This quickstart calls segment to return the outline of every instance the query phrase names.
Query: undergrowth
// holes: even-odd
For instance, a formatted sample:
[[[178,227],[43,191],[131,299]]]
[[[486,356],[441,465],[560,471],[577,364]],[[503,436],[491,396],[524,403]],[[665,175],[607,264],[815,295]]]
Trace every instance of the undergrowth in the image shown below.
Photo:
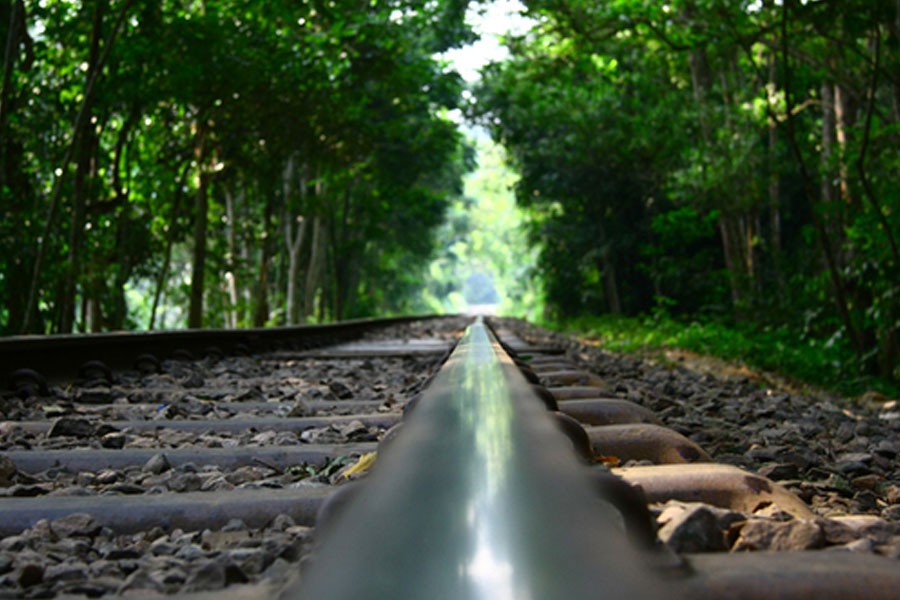
[[[754,368],[775,373],[783,377],[845,395],[855,396],[868,391],[876,391],[892,397],[898,396],[898,385],[888,380],[858,375],[855,357],[849,348],[815,339],[805,339],[787,327],[771,327],[757,328],[732,326],[717,322],[679,321],[662,310],[649,315],[636,317],[608,315],[576,318],[557,322],[542,323],[545,327],[594,339],[605,349],[616,352],[633,353],[665,349],[681,349],[734,362],[739,362]]]

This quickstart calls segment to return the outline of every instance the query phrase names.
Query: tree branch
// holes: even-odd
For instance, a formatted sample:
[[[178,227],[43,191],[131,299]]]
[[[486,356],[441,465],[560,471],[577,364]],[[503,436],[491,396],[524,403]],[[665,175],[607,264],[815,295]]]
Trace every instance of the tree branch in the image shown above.
[[[879,66],[881,58],[881,38],[879,29],[876,24],[874,35],[874,45],[873,52],[874,56],[871,82],[869,89],[863,134],[859,155],[855,165],[866,197],[875,213],[888,240],[895,269],[900,263],[900,253],[890,225],[877,198],[868,176],[865,164],[868,149],[870,144],[872,119],[879,77]]]

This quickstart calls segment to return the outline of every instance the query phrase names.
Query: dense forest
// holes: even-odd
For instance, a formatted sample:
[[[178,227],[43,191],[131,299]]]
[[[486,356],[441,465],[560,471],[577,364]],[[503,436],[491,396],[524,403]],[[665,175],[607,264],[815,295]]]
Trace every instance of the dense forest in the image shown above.
[[[493,302],[504,292],[509,310],[539,309],[550,320],[597,314],[659,314],[782,332],[848,352],[845,369],[900,379],[900,0],[522,0],[530,31],[505,37],[509,59],[487,65],[469,91],[442,53],[473,41],[470,11],[485,4],[460,0],[5,0],[0,3],[4,63],[0,111],[0,333],[61,333],[129,328],[262,326],[465,305],[463,297]],[[475,153],[453,117],[459,109],[503,147],[513,178],[494,153],[465,190],[463,177],[476,165]],[[504,194],[514,180],[515,216]]]
[[[516,187],[517,202],[530,211],[529,235],[539,249],[538,271],[551,317],[660,310],[676,316],[791,328],[799,336],[849,348],[855,369],[900,380],[900,106],[900,3],[896,0],[523,0],[535,25],[529,33],[507,40],[512,58],[486,68],[469,112],[506,148],[521,178]]]
[[[445,114],[458,103],[463,81],[434,56],[473,38],[464,18],[467,2],[459,0],[336,1],[332,0],[7,0],[0,3],[4,58],[0,113],[0,333],[62,333],[130,328],[244,326],[343,318],[404,309],[433,249],[433,238],[451,201],[461,193],[461,175],[471,161],[456,126]]]

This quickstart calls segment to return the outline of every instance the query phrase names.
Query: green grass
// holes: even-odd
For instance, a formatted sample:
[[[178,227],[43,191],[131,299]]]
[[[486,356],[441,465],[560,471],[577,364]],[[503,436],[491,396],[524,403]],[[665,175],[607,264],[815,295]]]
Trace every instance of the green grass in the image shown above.
[[[715,322],[679,321],[663,312],[643,317],[626,317],[610,315],[572,319],[554,323],[542,323],[548,328],[594,338],[606,350],[628,353],[643,353],[654,350],[681,349],[734,362],[740,362],[757,369],[774,373],[786,378],[846,395],[858,395],[872,389],[893,397],[898,394],[898,387],[889,380],[858,376],[855,356],[848,348],[814,339],[803,339],[799,334],[784,327],[751,328],[750,326],[734,327]]]

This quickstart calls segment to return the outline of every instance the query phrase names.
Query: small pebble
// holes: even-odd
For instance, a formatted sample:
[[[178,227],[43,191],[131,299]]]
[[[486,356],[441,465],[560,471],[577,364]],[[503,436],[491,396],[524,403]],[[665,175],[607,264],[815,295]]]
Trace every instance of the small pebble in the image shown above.
[[[6,456],[0,456],[0,486],[7,486],[12,485],[14,477],[17,472],[17,468],[13,461]]]
[[[883,509],[881,513],[882,518],[888,521],[900,521],[900,504],[894,504]]]
[[[93,537],[100,532],[101,528],[100,523],[92,515],[84,513],[74,513],[55,520],[50,523],[50,530],[59,538],[65,538],[78,536],[87,537]]]
[[[248,528],[246,524],[243,520],[239,519],[232,519],[227,522],[227,524],[221,528],[221,532],[239,532],[246,531]]]
[[[86,438],[94,435],[95,425],[86,419],[73,417],[60,417],[53,421],[49,430],[46,435],[49,438],[60,436],[69,436],[79,438]]]
[[[159,474],[172,469],[171,465],[165,455],[160,453],[152,456],[145,464],[142,471],[154,474]]]

